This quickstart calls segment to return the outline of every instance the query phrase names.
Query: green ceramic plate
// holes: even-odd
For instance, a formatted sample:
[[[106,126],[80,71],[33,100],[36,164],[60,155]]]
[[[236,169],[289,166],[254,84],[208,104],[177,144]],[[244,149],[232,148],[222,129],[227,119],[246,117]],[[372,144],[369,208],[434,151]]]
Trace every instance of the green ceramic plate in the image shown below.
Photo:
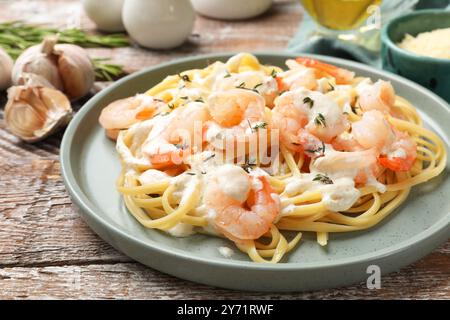
[[[205,67],[208,63],[217,60],[226,60],[231,54],[217,54],[183,59],[160,65],[126,77],[95,96],[78,112],[65,133],[61,149],[62,172],[66,186],[74,202],[79,207],[82,216],[93,230],[114,247],[139,262],[168,274],[201,283],[233,289],[266,291],[295,291],[334,287],[356,283],[368,279],[367,266],[378,265],[384,274],[394,271],[415,261],[432,251],[435,247],[448,239],[450,228],[450,180],[446,172],[434,180],[415,188],[404,205],[375,227],[367,231],[331,235],[327,248],[320,247],[313,236],[306,234],[300,246],[287,256],[282,263],[276,265],[251,263],[247,257],[236,250],[231,260],[221,256],[218,249],[221,245],[234,248],[233,244],[223,239],[198,234],[187,238],[175,238],[154,230],[146,230],[128,213],[115,187],[115,180],[119,173],[120,167],[113,143],[107,139],[97,121],[101,109],[114,100],[143,92],[160,81],[167,75],[193,68]],[[450,135],[450,111],[447,103],[422,87],[400,77],[359,64],[334,58],[315,56],[324,61],[351,69],[359,75],[390,80],[399,94],[413,102],[421,113],[428,127],[433,128],[448,143]],[[257,54],[263,63],[283,66],[286,59],[293,56],[286,54],[265,54]]]

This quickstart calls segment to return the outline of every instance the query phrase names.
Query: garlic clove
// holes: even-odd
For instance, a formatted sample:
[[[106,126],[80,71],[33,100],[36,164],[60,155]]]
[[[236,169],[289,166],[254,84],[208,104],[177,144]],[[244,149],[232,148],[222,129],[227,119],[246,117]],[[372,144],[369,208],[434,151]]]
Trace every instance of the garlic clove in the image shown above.
[[[57,64],[57,58],[52,55],[53,50],[56,43],[56,37],[48,37],[40,44],[29,48],[22,53],[17,60],[12,71],[12,80],[14,85],[25,85],[26,83],[23,74],[25,73],[38,75],[46,80],[54,87],[59,90],[64,90],[63,82],[60,76]]]
[[[19,83],[26,86],[37,87],[43,87],[54,88],[54,86],[44,77],[36,74],[30,73],[21,73]]]
[[[0,90],[4,90],[8,88],[11,84],[11,75],[14,63],[11,57],[1,48],[0,49]]]
[[[14,86],[8,92],[8,101],[5,108],[5,121],[8,129],[23,140],[29,142],[35,142],[43,139],[67,124],[70,120],[72,115],[72,110],[68,98],[61,92],[51,88],[23,86]]]
[[[82,48],[78,46],[69,44],[59,44],[55,46],[54,52],[58,57],[58,69],[64,85],[64,91],[70,99],[75,100],[85,96],[93,86],[95,78],[95,73],[93,65],[86,51]]]

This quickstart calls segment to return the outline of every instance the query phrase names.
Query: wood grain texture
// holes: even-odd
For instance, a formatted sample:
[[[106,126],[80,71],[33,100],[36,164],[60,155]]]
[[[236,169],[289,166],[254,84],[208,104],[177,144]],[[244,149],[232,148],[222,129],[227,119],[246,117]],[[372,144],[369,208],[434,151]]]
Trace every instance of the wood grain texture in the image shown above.
[[[364,283],[350,287],[306,293],[288,294],[264,294],[224,290],[187,282],[158,272],[134,262],[111,247],[94,234],[81,219],[66,192],[61,178],[58,157],[61,133],[39,143],[31,145],[22,142],[7,131],[0,110],[0,299],[47,298],[121,299],[126,298],[153,299],[205,299],[213,297],[220,299],[236,298],[297,299],[324,298],[349,299],[400,298],[411,299],[450,298],[450,240],[428,256],[415,264],[383,278],[381,290],[367,290]],[[184,46],[172,51],[149,51],[138,48],[102,49],[90,49],[90,55],[111,57],[115,62],[123,64],[130,72],[174,58],[212,52],[252,50],[282,50],[296,29],[302,14],[299,4],[278,0],[273,9],[261,17],[249,21],[237,22],[222,22],[199,17],[196,22],[194,32]],[[32,21],[37,17],[45,22],[61,26],[80,22],[83,29],[92,30],[93,24],[82,15],[77,19],[75,14],[80,13],[79,1],[42,0],[38,1],[7,1],[0,1],[0,21],[22,18]],[[64,18],[72,12],[76,17],[68,21]]]

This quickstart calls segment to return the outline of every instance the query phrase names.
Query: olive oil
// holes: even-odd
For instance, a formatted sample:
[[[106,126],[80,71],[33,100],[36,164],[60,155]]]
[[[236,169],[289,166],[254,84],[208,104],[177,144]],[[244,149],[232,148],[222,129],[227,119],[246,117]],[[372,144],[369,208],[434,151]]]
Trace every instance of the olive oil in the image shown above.
[[[312,17],[315,20],[324,27],[336,30],[351,30],[358,27],[367,19],[370,14],[367,9],[372,5],[379,5],[383,0],[301,0],[302,4]]]

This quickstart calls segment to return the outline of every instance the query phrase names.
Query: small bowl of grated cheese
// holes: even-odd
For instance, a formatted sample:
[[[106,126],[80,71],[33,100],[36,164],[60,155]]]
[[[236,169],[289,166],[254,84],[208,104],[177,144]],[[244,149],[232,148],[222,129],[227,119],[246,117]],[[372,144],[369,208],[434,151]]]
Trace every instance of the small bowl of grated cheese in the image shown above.
[[[394,19],[385,26],[381,32],[382,46],[381,54],[383,66],[383,69],[393,72],[410,79],[433,91],[445,99],[450,103],[450,11],[442,10],[420,10]]]

